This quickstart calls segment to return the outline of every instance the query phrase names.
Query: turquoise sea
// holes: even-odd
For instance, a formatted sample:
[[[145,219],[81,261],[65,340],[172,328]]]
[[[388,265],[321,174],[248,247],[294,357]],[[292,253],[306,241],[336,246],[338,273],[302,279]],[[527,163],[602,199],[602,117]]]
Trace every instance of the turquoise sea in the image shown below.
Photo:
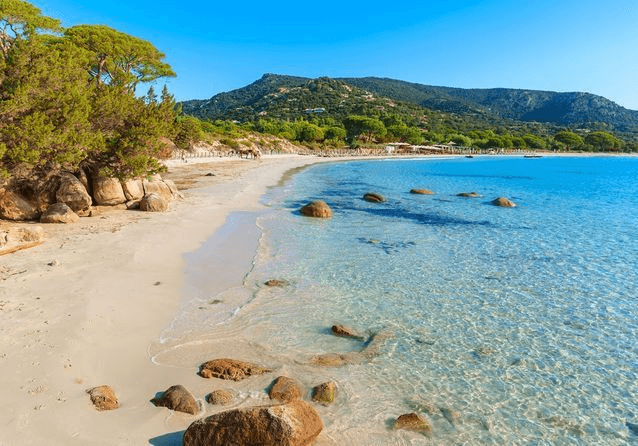
[[[219,306],[199,323],[206,326],[206,343],[232,340],[238,352],[249,352],[268,365],[283,364],[281,374],[293,375],[309,387],[331,379],[339,385],[336,404],[318,409],[326,426],[322,437],[325,444],[352,445],[504,445],[638,445],[638,157],[480,157],[445,159],[370,160],[315,165],[295,175],[263,196],[267,212],[233,217],[254,230],[256,254],[241,286],[216,293]],[[389,335],[376,358],[333,369],[308,364],[315,354],[362,350],[364,342],[331,336],[330,327],[339,322],[368,335],[381,332]],[[415,411],[429,418],[434,430],[430,437],[389,428],[398,415]],[[334,218],[326,220],[303,217],[297,209],[313,199],[324,199],[334,210]],[[361,198],[365,192],[379,192],[388,199],[384,204],[368,203]],[[517,208],[498,208],[489,202],[500,195],[515,201]],[[262,283],[271,278],[285,279],[290,285],[282,288],[265,288]],[[410,188],[430,188],[435,195],[410,195]],[[458,198],[458,192],[479,192],[480,198]],[[192,326],[201,313],[183,317]]]

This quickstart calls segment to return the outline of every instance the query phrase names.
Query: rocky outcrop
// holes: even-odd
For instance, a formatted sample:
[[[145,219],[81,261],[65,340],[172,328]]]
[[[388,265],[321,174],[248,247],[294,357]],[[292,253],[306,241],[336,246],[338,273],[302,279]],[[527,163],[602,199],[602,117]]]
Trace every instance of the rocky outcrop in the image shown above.
[[[407,413],[409,414],[404,414],[398,417],[394,424],[394,429],[402,429],[416,432],[426,434],[430,434],[432,431],[432,427],[429,421],[424,417],[418,414],[414,413]]]
[[[140,200],[145,194],[143,185],[141,180],[137,179],[129,179],[122,182],[122,188],[125,196],[128,201]]]
[[[206,362],[200,365],[199,375],[204,378],[216,378],[236,381],[240,381],[250,376],[273,372],[271,370],[252,363],[231,359],[222,358],[224,359],[217,359]]]
[[[235,393],[229,390],[216,390],[210,393],[205,397],[207,402],[213,405],[228,405],[233,401],[235,397]]]
[[[162,196],[158,194],[154,193],[150,193],[145,195],[139,203],[140,210],[150,212],[164,212],[168,210],[168,201]]]
[[[410,192],[412,194],[429,195],[433,195],[434,193],[434,192],[428,189],[411,189]]]
[[[200,409],[193,395],[184,387],[180,385],[176,385],[169,388],[158,397],[152,399],[151,402],[158,407],[165,407],[171,410],[190,414],[194,415],[198,413]]]
[[[302,394],[302,387],[299,382],[291,378],[284,376],[280,376],[275,379],[268,393],[270,399],[283,401],[284,402],[289,402],[301,398]]]
[[[234,445],[285,446],[304,446],[311,445],[319,435],[323,428],[323,424],[319,416],[313,407],[307,403],[300,400],[296,400],[289,403],[267,406],[261,406],[231,410],[213,415],[193,422],[184,433],[183,446]]]
[[[503,197],[498,197],[491,202],[493,205],[501,207],[510,207],[508,208],[517,207],[515,206],[517,205],[507,198]]]
[[[105,177],[95,177],[93,180],[93,193],[95,201],[99,205],[109,206],[122,204],[127,201],[121,184],[119,180],[115,178]]]
[[[362,336],[352,328],[341,325],[333,325],[331,329],[332,332],[335,336],[353,338],[358,340],[362,340],[365,338]]]
[[[304,206],[300,209],[301,214],[305,216],[319,218],[330,218],[333,216],[333,212],[327,203],[321,200],[316,200]]]
[[[365,201],[378,203],[386,201],[384,196],[378,193],[370,192],[365,194],[364,194],[363,198]]]
[[[83,212],[88,211],[92,203],[92,199],[87,190],[80,180],[70,173],[67,173],[60,176],[60,183],[55,195],[57,203],[64,203],[74,212]]]
[[[96,409],[99,411],[113,410],[119,408],[119,403],[116,395],[113,389],[110,386],[104,385],[89,389],[86,391],[89,395],[92,402]]]
[[[43,214],[41,215],[40,220],[41,223],[74,223],[78,221],[79,217],[71,208],[64,203],[56,203],[49,206]]]
[[[477,198],[481,196],[478,193],[474,192],[464,192],[463,193],[459,193],[456,195],[460,197],[471,198]]]
[[[333,382],[326,382],[314,387],[312,390],[312,401],[324,405],[328,405],[333,403],[335,399],[336,395],[336,384]]]
[[[40,213],[37,207],[36,203],[11,190],[0,189],[0,218],[15,221],[22,221],[35,220],[39,217]]]

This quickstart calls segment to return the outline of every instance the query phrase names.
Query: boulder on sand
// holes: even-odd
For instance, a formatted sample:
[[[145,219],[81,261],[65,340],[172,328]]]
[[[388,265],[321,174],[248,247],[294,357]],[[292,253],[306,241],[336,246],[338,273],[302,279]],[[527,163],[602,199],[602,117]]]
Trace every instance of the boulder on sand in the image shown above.
[[[86,391],[89,394],[90,398],[96,409],[100,411],[117,409],[119,407],[119,403],[116,395],[113,389],[110,386],[104,385],[102,386],[95,387]]]
[[[204,378],[216,378],[236,381],[240,381],[250,376],[259,375],[266,373],[270,373],[272,370],[262,367],[252,363],[237,360],[222,358],[208,361],[200,365],[199,375]]]
[[[372,192],[371,192],[364,194],[363,198],[365,201],[372,202],[382,202],[386,201],[384,196],[380,194]]]
[[[205,397],[207,402],[213,405],[227,405],[231,403],[235,397],[235,393],[229,390],[215,390],[211,392]]]
[[[45,223],[74,223],[79,220],[79,216],[68,206],[64,203],[56,203],[49,206],[44,213],[40,216],[40,222]]]
[[[236,445],[287,446],[304,446],[311,445],[319,435],[323,428],[323,424],[315,409],[309,404],[299,399],[288,403],[266,406],[261,406],[237,409],[215,414],[206,418],[195,421],[188,428],[184,434],[183,441],[183,446]]]
[[[0,218],[8,220],[19,221],[34,220],[38,218],[40,214],[34,202],[13,191],[2,189],[0,187]]]
[[[127,201],[138,200],[142,198],[145,195],[143,185],[141,180],[137,179],[127,179],[122,182],[122,187]]]
[[[164,212],[168,210],[168,201],[162,196],[158,194],[154,193],[150,193],[145,195],[139,203],[140,210],[150,212]]]
[[[165,407],[171,410],[187,413],[194,415],[200,411],[198,404],[192,394],[184,387],[180,385],[176,385],[169,388],[158,397],[152,399],[151,402],[158,407]]]
[[[328,205],[328,204],[321,200],[317,200],[310,203],[304,206],[300,210],[301,214],[309,217],[324,218],[331,218],[333,215],[332,209]]]
[[[92,204],[92,199],[85,187],[80,180],[70,173],[66,173],[60,176],[60,184],[56,192],[56,201],[59,203],[64,203],[74,212],[88,211]]]
[[[124,203],[127,201],[120,182],[117,178],[105,177],[95,177],[93,180],[93,193],[95,200],[98,205],[112,206]]]

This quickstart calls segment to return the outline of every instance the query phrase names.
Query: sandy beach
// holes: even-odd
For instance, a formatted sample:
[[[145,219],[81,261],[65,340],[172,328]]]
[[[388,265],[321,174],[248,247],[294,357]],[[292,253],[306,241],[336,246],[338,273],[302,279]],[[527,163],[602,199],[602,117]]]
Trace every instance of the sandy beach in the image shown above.
[[[44,225],[48,239],[43,245],[0,258],[0,379],[4,403],[0,416],[0,445],[158,445],[181,444],[181,434],[196,417],[155,407],[149,400],[173,384],[182,384],[199,398],[210,391],[211,384],[195,375],[197,364],[188,364],[181,368],[156,365],[150,359],[149,348],[174,316],[180,302],[183,285],[184,253],[194,251],[222,226],[232,211],[260,211],[259,197],[270,187],[277,184],[286,172],[322,160],[315,157],[293,156],[274,156],[257,161],[236,159],[171,167],[165,177],[173,179],[184,190],[185,200],[173,201],[167,214],[102,210],[97,217],[84,218],[73,226]],[[92,405],[85,390],[101,385],[111,385],[119,397],[121,408],[99,413]]]

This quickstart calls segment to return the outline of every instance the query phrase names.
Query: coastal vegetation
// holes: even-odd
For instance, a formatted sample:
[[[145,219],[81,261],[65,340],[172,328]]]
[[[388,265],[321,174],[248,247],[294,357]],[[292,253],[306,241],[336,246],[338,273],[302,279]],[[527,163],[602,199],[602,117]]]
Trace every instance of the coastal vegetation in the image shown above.
[[[146,96],[135,95],[141,84],[176,75],[164,59],[164,55],[150,43],[103,25],[79,25],[64,30],[57,19],[44,16],[38,8],[23,0],[3,0],[0,6],[0,175],[4,178],[31,178],[61,169],[72,171],[84,170],[91,173],[125,178],[153,173],[162,170],[158,159],[170,155],[161,137],[171,138],[183,132],[173,97],[165,86],[159,98],[152,88]]]

